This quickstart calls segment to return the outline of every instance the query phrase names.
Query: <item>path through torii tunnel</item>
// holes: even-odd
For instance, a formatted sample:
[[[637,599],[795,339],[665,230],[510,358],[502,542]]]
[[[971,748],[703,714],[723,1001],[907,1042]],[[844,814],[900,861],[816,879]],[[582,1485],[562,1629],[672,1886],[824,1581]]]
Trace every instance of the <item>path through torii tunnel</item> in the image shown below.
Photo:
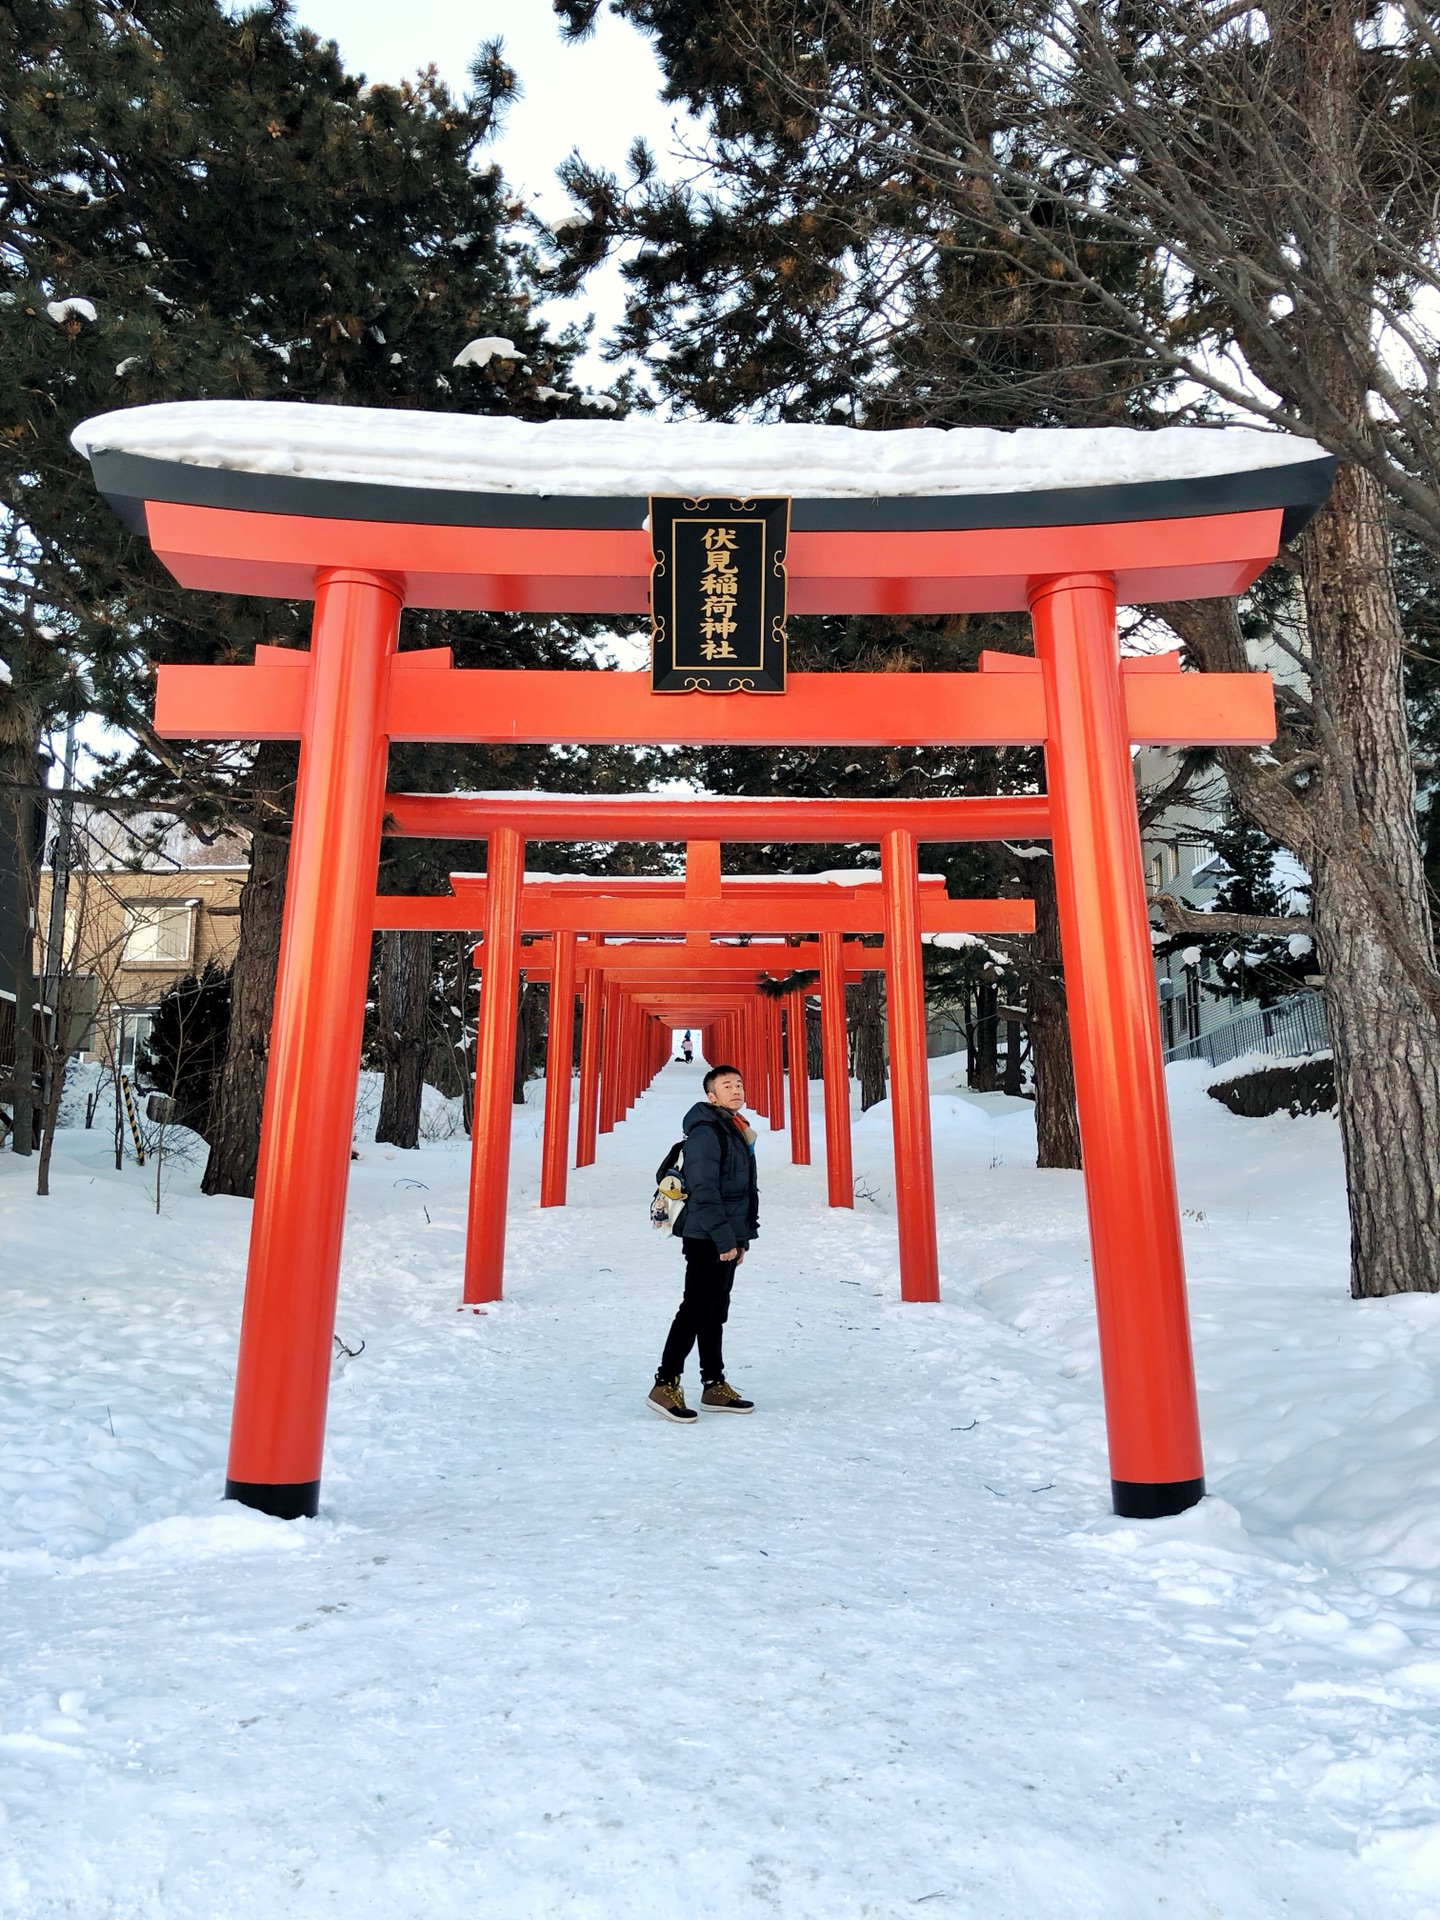
[[[1140,1518],[1183,1510],[1204,1494],[1203,1470],[1131,759],[1134,744],[1265,746],[1275,733],[1268,675],[1189,675],[1119,658],[1115,607],[1243,592],[1325,498],[1333,463],[1310,441],[1240,429],[863,432],[846,428],[514,420],[276,403],[189,402],[110,413],[76,431],[102,492],[183,587],[315,602],[310,651],[257,647],[253,666],[158,668],[155,725],[161,737],[300,741],[300,763],[236,1383],[227,1494],[289,1517],[317,1512],[335,1304],[379,853],[390,741],[787,746],[1042,746],[1073,1048],[1115,1511]],[[780,693],[656,693],[649,674],[454,670],[448,652],[399,650],[405,607],[636,614],[651,608],[653,498],[720,501],[731,514],[785,502],[790,532],[784,565],[790,612],[905,615],[1030,610],[1035,657],[986,656],[978,673],[791,674]],[[919,953],[926,909],[916,852],[924,841],[961,839],[921,802],[897,801],[863,833],[831,831],[814,803],[779,801],[789,824],[755,836],[718,824],[717,801],[701,801],[680,839],[866,840],[878,845],[892,1040],[901,1245],[913,1275],[932,1210]],[[526,835],[552,837],[542,795],[533,814],[492,815],[486,829],[485,950],[510,956],[521,929]],[[476,1128],[509,1127],[496,1090],[501,1042],[486,1055],[482,1033]],[[486,1191],[471,1237],[491,1266],[503,1240],[503,1192]],[[720,890],[705,937],[725,932],[757,910]],[[407,797],[392,821],[444,818],[455,796]],[[809,924],[832,959],[821,992],[838,993],[842,925]],[[581,932],[552,888],[544,931],[562,943]],[[594,800],[588,837],[612,837],[612,803]],[[716,1018],[742,1019],[740,1004],[709,988]]]

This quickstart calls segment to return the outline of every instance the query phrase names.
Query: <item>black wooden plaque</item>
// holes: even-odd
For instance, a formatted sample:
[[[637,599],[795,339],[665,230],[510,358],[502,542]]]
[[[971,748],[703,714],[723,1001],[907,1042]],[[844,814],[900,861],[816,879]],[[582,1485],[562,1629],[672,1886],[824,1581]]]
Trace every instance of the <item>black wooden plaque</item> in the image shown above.
[[[653,692],[783,692],[785,687],[785,561],[790,504],[787,498],[753,499],[651,497],[649,502],[653,563],[651,582]]]

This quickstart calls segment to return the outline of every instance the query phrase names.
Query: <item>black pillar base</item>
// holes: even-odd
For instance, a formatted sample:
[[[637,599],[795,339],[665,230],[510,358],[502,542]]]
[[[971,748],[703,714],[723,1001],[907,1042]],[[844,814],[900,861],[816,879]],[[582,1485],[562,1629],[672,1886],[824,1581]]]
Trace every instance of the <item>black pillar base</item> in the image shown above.
[[[1205,1495],[1204,1476],[1192,1480],[1164,1483],[1135,1483],[1112,1480],[1112,1504],[1114,1513],[1121,1517],[1150,1519],[1177,1514],[1197,1504]]]
[[[287,1520],[303,1517],[316,1517],[318,1513],[320,1482],[267,1484],[263,1483],[250,1483],[227,1479],[225,1487],[225,1497],[267,1514]]]

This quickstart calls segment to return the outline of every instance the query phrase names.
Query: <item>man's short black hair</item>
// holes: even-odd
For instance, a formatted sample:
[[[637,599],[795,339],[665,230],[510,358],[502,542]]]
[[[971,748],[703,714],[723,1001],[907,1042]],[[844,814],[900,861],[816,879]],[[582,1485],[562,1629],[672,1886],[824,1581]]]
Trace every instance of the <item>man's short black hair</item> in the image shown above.
[[[726,1075],[735,1075],[743,1079],[739,1068],[733,1065],[721,1064],[710,1068],[704,1076],[702,1083],[703,1091],[708,1095],[712,1088],[714,1082],[719,1078]]]

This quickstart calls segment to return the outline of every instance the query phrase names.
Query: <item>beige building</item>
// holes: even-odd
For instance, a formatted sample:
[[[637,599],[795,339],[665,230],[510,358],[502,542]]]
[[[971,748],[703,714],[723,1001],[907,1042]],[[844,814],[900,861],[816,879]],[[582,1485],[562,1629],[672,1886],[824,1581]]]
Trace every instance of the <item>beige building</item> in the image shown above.
[[[90,807],[77,809],[74,860],[65,904],[65,971],[78,977],[74,1003],[89,1015],[80,1057],[110,1063],[118,1056],[122,1070],[128,1071],[165,989],[214,962],[228,968],[239,942],[238,902],[248,874],[248,848],[242,840],[227,836],[208,844],[163,814],[115,815]],[[36,920],[42,939],[50,921],[51,872],[42,870]],[[36,950],[37,976],[43,970],[44,950]]]

